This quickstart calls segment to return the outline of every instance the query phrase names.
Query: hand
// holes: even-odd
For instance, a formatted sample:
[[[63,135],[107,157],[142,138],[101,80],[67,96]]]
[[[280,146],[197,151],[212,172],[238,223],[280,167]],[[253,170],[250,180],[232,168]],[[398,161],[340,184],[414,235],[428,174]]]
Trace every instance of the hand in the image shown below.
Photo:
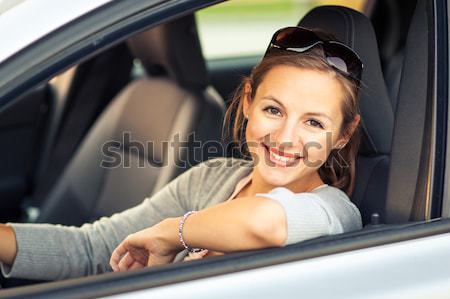
[[[110,261],[110,265],[115,272],[121,272],[136,269],[171,263],[174,259],[178,252],[182,250],[181,244],[176,243],[177,234],[176,225],[178,222],[177,218],[171,218],[165,220],[154,226],[130,235],[122,242],[118,246],[113,252]]]

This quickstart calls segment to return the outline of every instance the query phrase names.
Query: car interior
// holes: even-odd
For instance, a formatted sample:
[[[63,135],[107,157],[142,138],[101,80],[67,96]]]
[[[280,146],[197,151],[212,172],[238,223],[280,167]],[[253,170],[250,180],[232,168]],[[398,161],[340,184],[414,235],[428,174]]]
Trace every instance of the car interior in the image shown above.
[[[224,156],[236,156],[234,151],[221,150],[224,143],[222,121],[229,98],[242,76],[248,75],[261,56],[249,56],[207,60],[203,54],[194,13],[142,31],[127,39],[66,70],[18,98],[13,104],[0,111],[0,164],[0,222],[29,222],[80,225],[134,206],[153,194],[184,171],[203,160]],[[436,218],[439,204],[429,197],[430,172],[429,163],[432,98],[429,91],[433,83],[431,68],[433,51],[428,42],[434,38],[432,21],[427,13],[431,8],[428,0],[367,1],[363,13],[342,6],[326,5],[314,7],[295,25],[329,31],[359,54],[364,64],[360,97],[362,144],[357,158],[356,187],[351,199],[361,211],[365,230]],[[129,163],[128,167],[104,167],[105,144],[109,144],[116,157]],[[175,144],[175,150],[167,150],[168,142]],[[141,147],[149,141],[153,142],[148,150]],[[197,142],[208,145],[198,149]],[[267,32],[268,40],[273,32]]]

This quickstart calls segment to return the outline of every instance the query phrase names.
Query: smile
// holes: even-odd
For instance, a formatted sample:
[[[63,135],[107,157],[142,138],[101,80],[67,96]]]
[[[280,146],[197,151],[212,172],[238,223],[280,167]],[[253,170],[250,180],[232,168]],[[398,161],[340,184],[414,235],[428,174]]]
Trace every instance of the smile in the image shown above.
[[[304,157],[299,156],[301,155],[295,154],[285,153],[278,150],[274,148],[271,148],[263,143],[262,145],[269,156],[270,161],[276,165],[279,166],[285,167],[290,166],[298,161]]]

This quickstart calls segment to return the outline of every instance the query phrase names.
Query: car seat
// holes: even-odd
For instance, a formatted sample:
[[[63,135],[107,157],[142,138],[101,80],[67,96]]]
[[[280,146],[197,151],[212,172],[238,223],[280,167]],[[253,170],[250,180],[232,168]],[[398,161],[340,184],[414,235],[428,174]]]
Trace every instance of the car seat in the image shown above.
[[[396,119],[394,129],[391,156],[391,165],[395,166],[390,168],[386,207],[386,223],[402,223],[410,221],[421,221],[441,216],[442,180],[439,167],[434,168],[431,159],[435,156],[437,160],[441,154],[439,149],[441,140],[436,140],[436,154],[431,154],[433,134],[443,134],[443,132],[435,131],[432,127],[433,111],[434,107],[432,94],[435,87],[435,70],[434,55],[433,26],[429,23],[434,13],[432,2],[424,0],[418,0],[410,25],[406,42],[404,59],[397,102]],[[438,171],[433,175],[432,170]],[[431,196],[434,192],[435,198]]]
[[[220,141],[221,127],[225,106],[223,101],[215,90],[209,85],[206,67],[197,34],[194,16],[190,15],[137,34],[128,40],[128,45],[135,56],[142,64],[149,76],[135,80],[126,86],[110,103],[91,128],[55,185],[51,190],[43,204],[37,222],[55,223],[67,225],[78,225],[121,211],[138,204],[146,197],[151,195],[182,172],[204,159],[211,158],[203,155],[206,149],[192,147],[198,141]],[[121,161],[120,165],[114,165],[112,160]]]
[[[338,6],[321,6],[312,10],[299,22],[299,26],[322,29],[333,34],[341,41],[351,47],[359,54],[364,65],[360,95],[361,127],[361,145],[356,163],[356,185],[351,199],[360,209],[362,216],[363,224],[369,224],[374,214],[379,214],[378,221],[384,221],[387,180],[389,169],[389,158],[394,121],[394,114],[382,73],[376,37],[370,20],[362,14],[352,9]]]

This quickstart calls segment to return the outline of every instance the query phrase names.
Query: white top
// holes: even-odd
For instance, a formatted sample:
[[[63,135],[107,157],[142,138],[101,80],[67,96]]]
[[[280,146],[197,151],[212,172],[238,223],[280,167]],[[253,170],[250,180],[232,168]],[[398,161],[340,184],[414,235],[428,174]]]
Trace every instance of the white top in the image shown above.
[[[267,193],[259,193],[255,196],[270,198],[278,202],[283,208],[286,214],[287,223],[288,229],[287,238],[283,246],[326,235],[338,234],[347,231],[346,227],[362,227],[361,215],[358,209],[350,200],[344,192],[337,188],[324,184],[309,192],[295,193],[286,188],[282,187],[275,188]],[[252,172],[237,183],[233,192],[227,201],[231,200],[252,180]],[[207,249],[196,253],[189,253],[184,259],[184,261],[199,259],[208,256],[209,251]],[[346,213],[345,219],[355,223],[347,225],[343,219],[341,213]],[[311,226],[310,219],[315,218],[315,225]],[[303,229],[308,226],[308,230]]]

